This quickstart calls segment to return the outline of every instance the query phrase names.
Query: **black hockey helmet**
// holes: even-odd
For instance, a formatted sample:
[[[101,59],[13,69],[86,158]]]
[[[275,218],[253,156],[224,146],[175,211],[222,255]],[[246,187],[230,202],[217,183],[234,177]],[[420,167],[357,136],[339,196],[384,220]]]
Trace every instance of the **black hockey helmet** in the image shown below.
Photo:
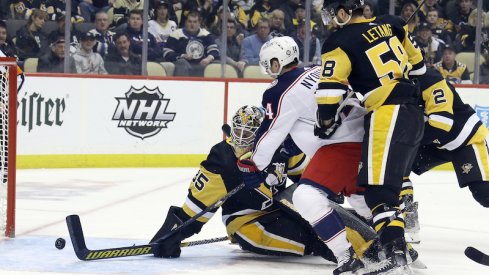
[[[365,4],[365,0],[325,0],[323,4],[323,9],[322,7],[321,15],[323,22],[325,25],[329,25],[331,21],[336,15],[337,11],[341,8],[345,9],[347,12],[351,14],[351,10],[352,11],[363,8],[364,4]]]

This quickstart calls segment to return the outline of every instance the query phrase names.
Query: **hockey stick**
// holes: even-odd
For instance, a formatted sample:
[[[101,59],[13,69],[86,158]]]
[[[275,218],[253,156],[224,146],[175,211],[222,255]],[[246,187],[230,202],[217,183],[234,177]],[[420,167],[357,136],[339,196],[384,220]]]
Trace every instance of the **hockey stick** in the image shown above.
[[[85,261],[105,259],[134,256],[153,254],[152,246],[151,244],[127,246],[128,247],[121,247],[93,250],[88,249],[86,245],[84,235],[79,216],[77,215],[71,215],[66,217],[68,229],[75,253],[79,259]],[[228,236],[201,240],[181,243],[180,247],[187,247],[224,241],[228,240]]]
[[[470,246],[465,249],[464,253],[467,257],[475,262],[476,262],[483,265],[489,266],[489,255],[488,255],[473,247],[470,247]]]
[[[419,11],[420,9],[424,4],[426,0],[423,0],[416,9],[411,16],[407,19],[406,24],[408,24],[414,17]]]

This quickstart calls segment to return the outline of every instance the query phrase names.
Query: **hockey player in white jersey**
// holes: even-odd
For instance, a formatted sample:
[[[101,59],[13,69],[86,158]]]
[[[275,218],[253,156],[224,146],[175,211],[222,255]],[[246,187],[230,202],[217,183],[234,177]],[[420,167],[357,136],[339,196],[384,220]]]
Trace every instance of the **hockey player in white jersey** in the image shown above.
[[[345,227],[340,217],[330,206],[328,196],[334,196],[341,192],[350,198],[349,202],[359,214],[367,219],[371,219],[371,214],[362,196],[355,195],[357,191],[356,182],[361,154],[361,144],[363,133],[363,118],[366,112],[356,99],[349,99],[339,115],[341,121],[334,130],[328,133],[329,139],[322,139],[314,135],[314,129],[317,107],[315,92],[321,71],[321,67],[297,67],[299,56],[297,44],[289,37],[276,37],[263,45],[260,54],[260,66],[264,72],[276,78],[263,94],[262,105],[265,110],[265,116],[257,134],[253,155],[248,159],[238,161],[238,166],[244,173],[245,184],[252,186],[261,181],[261,173],[269,164],[274,153],[288,135],[311,160],[301,178],[292,198],[294,206],[301,216],[309,222],[320,237],[334,253],[338,261],[338,267],[334,270],[334,274],[357,271],[363,267],[363,263],[359,260],[347,238]]]

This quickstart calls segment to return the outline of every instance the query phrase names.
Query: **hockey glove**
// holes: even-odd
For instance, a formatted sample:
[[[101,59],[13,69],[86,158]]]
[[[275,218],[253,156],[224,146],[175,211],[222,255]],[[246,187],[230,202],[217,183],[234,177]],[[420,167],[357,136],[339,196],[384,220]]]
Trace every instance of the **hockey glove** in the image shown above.
[[[330,138],[341,124],[341,119],[338,115],[337,121],[333,118],[325,120],[321,119],[321,118],[318,110],[317,115],[316,123],[314,127],[314,135],[317,136],[322,139],[326,139]]]
[[[176,258],[180,257],[181,251],[180,246],[183,239],[183,237],[181,233],[180,232],[176,232],[168,238],[167,238],[152,245],[153,253],[155,257],[164,258]]]
[[[264,183],[264,178],[263,173],[259,171],[254,162],[250,159],[251,155],[251,152],[248,152],[238,159],[237,164],[238,169],[242,172],[243,180],[247,188],[251,189],[258,188],[263,181]]]

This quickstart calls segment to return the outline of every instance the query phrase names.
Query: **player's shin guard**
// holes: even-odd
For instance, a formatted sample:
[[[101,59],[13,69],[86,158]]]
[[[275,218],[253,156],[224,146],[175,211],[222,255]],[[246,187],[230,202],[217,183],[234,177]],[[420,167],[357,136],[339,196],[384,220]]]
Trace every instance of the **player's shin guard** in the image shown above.
[[[482,182],[475,182],[469,183],[469,185],[468,186],[475,200],[484,207],[488,208],[489,206],[489,182],[485,181],[480,181]]]
[[[336,257],[343,254],[351,246],[346,237],[346,230],[343,222],[337,213],[330,207],[329,202],[325,193],[318,189],[309,185],[300,184],[295,191],[292,198],[294,206],[301,216],[310,223],[316,233],[333,252]]]

